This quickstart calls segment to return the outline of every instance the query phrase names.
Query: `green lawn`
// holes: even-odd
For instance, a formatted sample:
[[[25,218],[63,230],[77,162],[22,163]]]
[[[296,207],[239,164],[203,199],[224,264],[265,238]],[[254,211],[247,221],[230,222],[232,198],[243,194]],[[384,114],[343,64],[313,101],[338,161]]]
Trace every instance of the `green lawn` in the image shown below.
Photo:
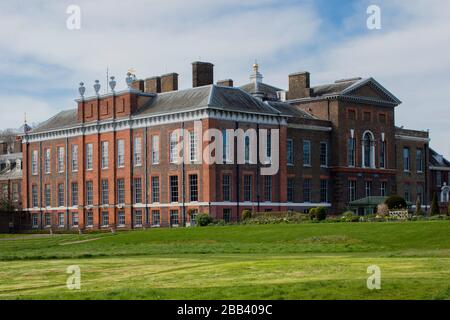
[[[156,229],[132,232],[81,235],[57,235],[46,237],[31,237],[15,238],[0,235],[0,299],[232,299],[450,299],[450,221],[429,221],[425,222],[379,223],[342,223],[279,225],[257,225],[173,229]],[[77,264],[81,269],[81,290],[66,289],[66,267]],[[366,286],[368,265],[378,265],[381,269],[381,290],[369,290]]]

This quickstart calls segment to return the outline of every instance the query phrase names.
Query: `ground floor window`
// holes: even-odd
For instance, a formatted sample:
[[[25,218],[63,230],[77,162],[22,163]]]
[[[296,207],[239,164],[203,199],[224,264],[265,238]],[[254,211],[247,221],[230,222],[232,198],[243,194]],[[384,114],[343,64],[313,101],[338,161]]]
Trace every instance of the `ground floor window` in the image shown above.
[[[94,212],[90,211],[88,213],[87,211],[86,225],[89,226],[93,226],[93,213]]]
[[[59,213],[58,216],[59,225],[60,227],[64,227],[65,224],[64,213]]]
[[[102,226],[109,226],[109,213],[107,212],[102,212]]]
[[[38,227],[38,216],[37,214],[33,214],[32,221],[33,228],[34,226],[35,228]]]
[[[228,223],[231,221],[231,209],[227,208],[228,209],[223,209],[223,220]]]
[[[194,209],[192,211],[191,209],[190,216],[190,224],[191,226],[195,226],[196,224],[196,218],[198,214],[198,210]]]
[[[171,226],[176,225],[180,224],[179,223],[178,214],[178,210],[170,210],[170,222]]]
[[[289,178],[287,181],[287,201],[290,202],[294,202],[294,188],[295,180],[293,178]]]
[[[47,226],[51,226],[51,215],[52,214],[48,213],[46,214],[45,215],[45,225]]]
[[[328,201],[328,180],[324,179],[320,180],[320,202],[323,203],[327,203]]]
[[[380,196],[385,197],[387,194],[387,182],[383,181],[381,182],[380,191]]]
[[[119,211],[118,214],[118,225],[121,226],[125,226],[125,212],[123,211]]]
[[[72,216],[72,225],[76,227],[77,226],[79,225],[79,218],[78,213],[73,213]]]
[[[152,213],[152,225],[155,226],[159,226],[160,224],[160,212],[156,210],[153,210]]]
[[[135,210],[134,217],[134,225],[139,227],[142,226],[142,210]]]

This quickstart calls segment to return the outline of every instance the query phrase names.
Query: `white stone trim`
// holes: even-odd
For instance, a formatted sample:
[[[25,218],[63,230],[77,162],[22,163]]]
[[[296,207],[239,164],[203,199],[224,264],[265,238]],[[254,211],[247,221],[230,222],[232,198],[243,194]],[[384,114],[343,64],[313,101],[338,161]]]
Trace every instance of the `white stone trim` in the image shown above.
[[[328,132],[332,131],[332,128],[330,127],[321,126],[313,125],[307,125],[301,124],[289,123],[288,126],[288,128],[302,129],[306,130],[319,131]]]
[[[97,121],[93,122],[83,123],[73,127],[64,128],[23,135],[23,143],[37,142],[50,140],[61,139],[94,134],[148,127],[167,124],[206,119],[213,119],[272,125],[287,125],[286,119],[282,116],[259,113],[241,112],[231,111],[209,108],[205,108],[201,109],[197,109],[176,113],[139,117],[121,119]]]
[[[413,141],[424,142],[430,142],[431,139],[429,138],[416,137],[404,135],[396,134],[395,137],[396,139],[405,140]]]

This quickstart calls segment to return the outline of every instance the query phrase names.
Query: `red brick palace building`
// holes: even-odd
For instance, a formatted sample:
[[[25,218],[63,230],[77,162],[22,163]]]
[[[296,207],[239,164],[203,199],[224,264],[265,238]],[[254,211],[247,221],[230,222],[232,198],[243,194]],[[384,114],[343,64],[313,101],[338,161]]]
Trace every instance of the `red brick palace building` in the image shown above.
[[[304,211],[315,206],[325,206],[333,213],[344,212],[351,202],[363,198],[400,194],[413,203],[419,196],[424,204],[429,203],[428,185],[428,132],[408,130],[395,126],[395,109],[401,102],[373,78],[354,78],[314,87],[310,86],[310,75],[306,72],[291,74],[289,78],[289,90],[283,90],[264,83],[255,63],[250,84],[235,88],[231,79],[213,84],[213,64],[196,61],[193,65],[193,88],[178,91],[178,74],[174,73],[140,80],[128,75],[128,90],[114,92],[115,82],[112,77],[109,94],[99,94],[100,84],[96,82],[94,96],[84,97],[85,88],[81,83],[77,109],[61,112],[23,136],[23,207],[31,214],[34,228],[136,228],[140,227],[189,225],[197,213],[207,213],[216,218],[231,221],[238,221],[244,208],[256,211]],[[207,164],[199,162],[192,153],[197,137],[193,133],[194,121],[200,121],[202,129],[279,129],[279,172],[271,176],[260,175],[261,164],[226,162],[222,164]],[[188,131],[190,138],[186,146],[191,152],[182,164],[176,163],[173,147],[178,138],[172,132],[181,128]],[[237,151],[238,145],[224,139],[226,145]],[[199,141],[205,148],[208,142]]]

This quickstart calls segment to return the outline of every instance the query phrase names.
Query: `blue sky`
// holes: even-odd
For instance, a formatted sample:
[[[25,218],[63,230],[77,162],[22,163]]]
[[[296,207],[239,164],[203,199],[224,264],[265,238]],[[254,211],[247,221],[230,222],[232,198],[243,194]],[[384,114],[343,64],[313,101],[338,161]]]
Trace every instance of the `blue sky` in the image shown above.
[[[427,0],[405,1],[401,0],[357,1],[317,0],[294,1],[256,0],[168,0],[164,1],[62,0],[54,1],[46,0],[28,1],[6,0],[0,3],[0,102],[3,112],[0,118],[0,127],[19,127],[26,111],[30,123],[43,121],[60,110],[74,108],[78,82],[84,81],[90,94],[95,79],[99,79],[105,89],[106,66],[118,81],[118,87],[125,87],[125,75],[129,67],[136,69],[137,76],[143,78],[172,71],[180,73],[180,88],[188,88],[191,82],[191,62],[199,59],[215,63],[215,79],[233,78],[238,86],[247,83],[253,60],[258,59],[266,82],[283,88],[287,88],[287,74],[304,70],[310,71],[313,85],[355,76],[374,77],[404,102],[396,111],[396,124],[415,129],[431,129],[432,146],[450,159],[450,127],[449,106],[446,95],[450,88],[450,20],[447,16],[450,11],[450,1]],[[366,9],[373,3],[381,8],[382,30],[368,30],[366,26]],[[81,8],[81,30],[66,29],[67,5],[76,4]]]

